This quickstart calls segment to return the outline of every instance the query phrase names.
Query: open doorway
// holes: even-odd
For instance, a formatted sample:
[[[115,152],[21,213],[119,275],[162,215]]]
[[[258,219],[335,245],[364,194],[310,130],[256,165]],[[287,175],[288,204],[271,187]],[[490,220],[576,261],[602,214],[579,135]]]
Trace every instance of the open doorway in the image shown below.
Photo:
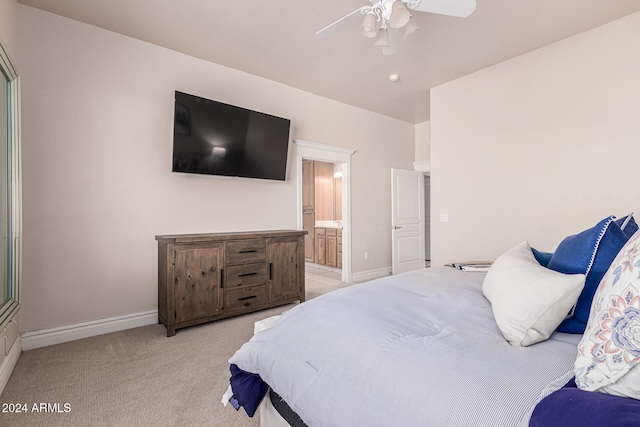
[[[330,259],[330,268],[334,269],[341,282],[352,283],[351,258],[351,191],[350,168],[351,156],[356,150],[304,141],[296,140],[297,162],[298,204],[297,208],[298,220],[298,228],[308,230],[305,248],[307,260],[311,263],[311,252],[313,252],[313,264],[317,264],[319,255],[323,254],[325,265],[327,261],[327,239],[329,239]],[[329,192],[332,202],[322,207],[322,214],[318,216],[315,210],[315,194],[312,202],[311,197],[308,191],[303,196],[303,187],[310,185],[310,176],[316,176],[310,174],[311,165],[315,165],[317,161],[323,167],[326,184],[322,190]],[[324,228],[323,249],[318,249],[315,228]],[[337,252],[341,248],[341,257]],[[313,216],[311,211],[313,205]]]
[[[430,170],[425,171],[417,167],[413,170],[391,169],[392,189],[391,193],[392,219],[391,227],[392,231],[392,274],[397,274],[403,272],[431,266],[431,223]]]
[[[342,266],[343,262],[342,239],[343,230],[342,225],[342,165],[338,163],[325,162],[316,160],[302,159],[302,171],[303,229],[308,232],[305,238],[305,250],[306,272],[337,280],[342,280]]]

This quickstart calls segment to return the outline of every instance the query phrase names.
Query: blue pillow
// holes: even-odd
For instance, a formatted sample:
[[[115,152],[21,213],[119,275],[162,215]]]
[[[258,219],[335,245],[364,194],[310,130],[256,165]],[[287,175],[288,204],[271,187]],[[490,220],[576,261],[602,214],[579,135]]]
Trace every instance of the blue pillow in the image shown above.
[[[580,334],[584,332],[588,319],[593,297],[602,278],[620,250],[628,240],[639,228],[631,214],[617,221],[613,216],[604,219],[592,228],[566,238],[562,241],[551,258],[547,267],[556,271],[567,274],[586,274],[585,286],[574,308],[556,330],[563,332]]]
[[[535,258],[541,266],[547,267],[553,254],[554,253],[542,252],[540,251],[532,247],[531,246],[531,250]]]

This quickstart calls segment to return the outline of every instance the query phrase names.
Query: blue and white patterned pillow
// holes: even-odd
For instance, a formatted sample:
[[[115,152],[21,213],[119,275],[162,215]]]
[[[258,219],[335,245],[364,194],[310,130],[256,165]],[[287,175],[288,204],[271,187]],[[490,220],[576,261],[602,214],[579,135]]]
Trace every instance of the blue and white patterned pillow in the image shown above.
[[[640,362],[640,234],[636,233],[629,240],[616,257],[602,280],[594,296],[590,315],[586,329],[578,348],[578,355],[574,367],[578,387],[584,390],[601,392],[640,399],[640,368],[634,369]]]

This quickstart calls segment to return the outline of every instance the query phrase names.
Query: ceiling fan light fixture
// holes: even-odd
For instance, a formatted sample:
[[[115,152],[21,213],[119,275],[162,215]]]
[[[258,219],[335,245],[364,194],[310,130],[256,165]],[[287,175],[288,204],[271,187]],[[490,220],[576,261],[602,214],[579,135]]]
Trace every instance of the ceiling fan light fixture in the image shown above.
[[[404,32],[403,39],[407,40],[415,36],[419,28],[416,23],[414,18],[411,15],[410,19],[404,28]]]
[[[389,25],[393,28],[401,28],[409,22],[411,15],[409,11],[401,0],[396,0],[393,4],[391,10],[391,14],[388,20]]]
[[[377,35],[376,40],[374,44],[375,46],[379,46],[386,47],[390,46],[389,42],[389,38],[388,31],[386,28],[382,28],[378,31]]]
[[[379,46],[383,46],[382,53],[386,55],[391,55],[397,51],[398,42],[400,38],[397,29],[403,29],[403,38],[406,40],[414,36],[419,29],[411,13],[420,12],[459,17],[468,17],[476,8],[476,0],[369,0],[368,4],[357,9],[317,32],[315,37],[324,38],[341,26],[347,24],[351,25],[351,19],[360,15],[364,16],[362,22],[358,28],[361,34],[368,38],[375,39],[374,43]],[[378,34],[378,29],[384,29],[384,33]],[[389,42],[385,41],[385,37],[389,37]],[[385,34],[390,27],[390,34]]]
[[[374,38],[377,36],[376,27],[376,15],[371,13],[366,13],[363,21],[359,28],[362,35],[369,38]]]

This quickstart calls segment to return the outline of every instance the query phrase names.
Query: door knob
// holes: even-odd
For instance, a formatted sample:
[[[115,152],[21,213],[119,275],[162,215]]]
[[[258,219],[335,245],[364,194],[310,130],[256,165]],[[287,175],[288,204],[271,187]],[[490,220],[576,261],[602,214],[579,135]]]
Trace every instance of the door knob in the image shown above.
[[[399,229],[403,227],[400,226],[393,226],[393,229]]]

